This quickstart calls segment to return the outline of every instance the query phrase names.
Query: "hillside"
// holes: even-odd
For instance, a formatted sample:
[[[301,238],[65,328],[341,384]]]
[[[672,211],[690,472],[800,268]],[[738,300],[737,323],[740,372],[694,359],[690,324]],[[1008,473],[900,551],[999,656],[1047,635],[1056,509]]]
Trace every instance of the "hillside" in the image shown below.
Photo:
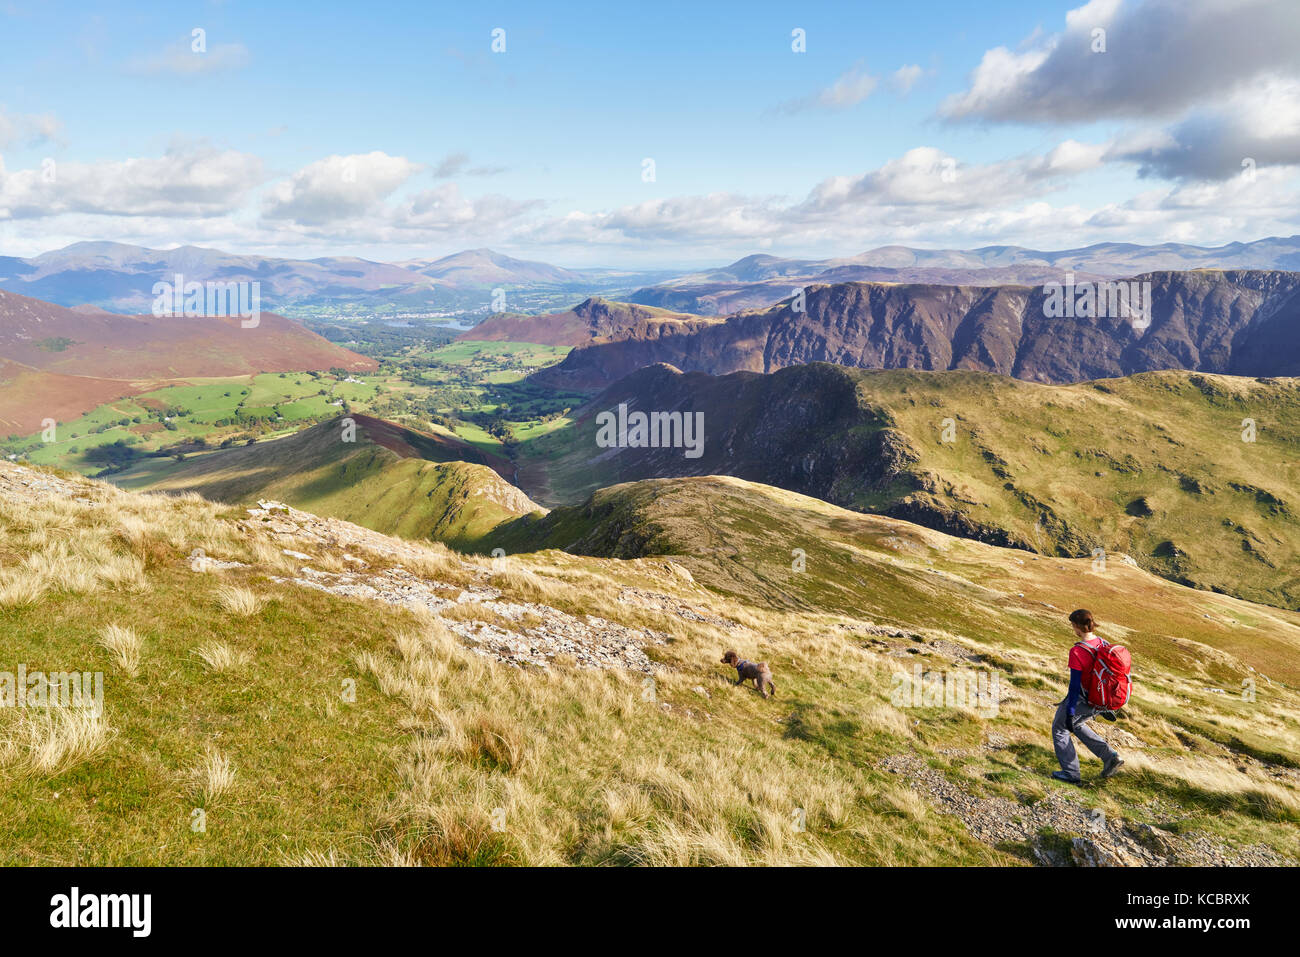
[[[0,435],[20,435],[41,429],[45,419],[52,418],[58,422],[72,420],[89,409],[123,396],[141,391],[143,386],[134,382],[90,376],[74,376],[45,372],[0,357]]]
[[[656,308],[608,301],[599,297],[591,297],[569,310],[543,315],[502,314],[493,316],[457,337],[462,340],[527,342],[555,346],[579,346],[601,341],[633,337],[640,338],[657,334],[653,330],[680,325],[688,329],[702,328],[712,323],[699,317]]]
[[[1088,557],[1096,549],[1132,556],[1142,567],[1179,582],[1293,608],[1300,606],[1300,506],[1295,497],[1294,464],[1300,451],[1300,382],[1166,372],[1066,386],[1049,386],[977,372],[867,371],[815,363],[766,375],[742,373],[716,377],[658,366],[638,371],[575,412],[569,425],[523,446],[519,479],[529,496],[546,505],[575,504],[601,486],[648,478],[722,473],[793,490],[857,510],[886,513],[958,535],[1045,553]],[[700,458],[687,458],[681,448],[598,448],[598,414],[622,403],[632,410],[703,413],[705,440]],[[1253,441],[1247,441],[1247,418],[1254,423]]]
[[[192,497],[143,496],[100,483],[0,463],[0,613],[10,668],[102,670],[103,710],[0,708],[0,810],[11,838],[0,849],[5,864],[1196,864],[1294,864],[1300,859],[1296,676],[1300,621],[1295,615],[1182,588],[1120,565],[1097,577],[1086,562],[1031,557],[734,480],[685,480],[603,492],[592,515],[575,517],[592,534],[615,513],[655,528],[655,547],[676,549],[671,558],[608,559],[547,552],[481,561],[296,511],[233,512]],[[1088,759],[1082,789],[1052,783],[1047,725],[1062,682],[1066,609],[1085,600],[1101,614],[1104,633],[1133,647],[1140,679],[1121,723],[1098,728],[1125,753],[1126,769],[1103,783]],[[727,646],[772,664],[777,698],[735,687],[717,659]],[[984,698],[913,699],[913,690],[979,673],[989,689]],[[807,569],[793,573],[788,556],[806,548]]]
[[[209,499],[232,504],[254,504],[260,499],[271,499],[355,523],[385,533],[415,539],[433,539],[468,546],[497,523],[538,508],[499,474],[509,475],[509,464],[452,436],[428,434],[365,415],[353,414],[355,441],[343,441],[345,416],[323,423],[284,438],[187,457],[182,463],[154,459],[112,477],[120,486],[166,492],[196,492]]]
[[[245,328],[238,317],[188,318],[156,317],[152,315],[124,316],[101,311],[73,310],[0,290],[0,357],[48,372],[122,379],[158,379],[336,368],[352,371],[372,371],[377,362],[329,342],[296,322],[271,313],[262,312],[256,325]]]
[[[560,365],[536,373],[535,381],[556,388],[598,390],[641,367],[662,361],[687,371],[723,374],[738,371],[768,372],[817,360],[864,368],[977,369],[1039,382],[1071,382],[1173,368],[1237,375],[1272,376],[1300,374],[1300,273],[1208,270],[1142,274],[1133,279],[1151,283],[1150,327],[1139,331],[1128,318],[1049,318],[1043,287],[843,283],[808,287],[803,311],[790,299],[768,309],[743,312],[709,323],[660,325],[647,334],[632,330],[617,340],[575,348]]]
[[[897,267],[863,264],[848,260],[833,260],[808,264],[779,260],[771,264],[749,263],[763,258],[755,255],[717,274],[724,276],[735,268],[736,273],[755,277],[746,281],[722,279],[692,281],[692,276],[635,290],[626,297],[631,302],[709,316],[721,316],[744,311],[764,309],[790,297],[795,288],[817,285],[857,282],[896,285],[955,285],[985,287],[1013,285],[1030,286],[1062,281],[1062,268],[1044,263],[1029,263],[1001,266],[944,267],[910,266]],[[1098,282],[1108,278],[1108,273],[1074,270],[1076,282]]]
[[[340,368],[350,371],[374,371],[377,362],[330,342],[293,321],[271,313],[262,313],[256,327],[243,328],[239,318],[158,318],[151,315],[125,316],[97,310],[71,309],[0,290],[0,385],[0,431],[21,434],[40,428],[43,418],[70,419],[110,399],[137,394],[170,379]]]

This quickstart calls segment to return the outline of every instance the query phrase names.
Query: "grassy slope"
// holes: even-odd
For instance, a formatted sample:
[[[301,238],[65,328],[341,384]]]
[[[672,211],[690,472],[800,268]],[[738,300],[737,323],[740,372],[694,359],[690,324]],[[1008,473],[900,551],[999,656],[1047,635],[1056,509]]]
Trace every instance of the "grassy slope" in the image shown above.
[[[947,381],[909,373],[882,380],[866,377],[860,386],[863,396],[888,408],[923,457],[918,467],[939,477],[938,504],[952,504],[981,522],[1010,530],[1023,540],[1079,538],[1081,544],[1131,554],[1144,566],[1175,580],[1294,608],[1300,605],[1300,509],[1294,497],[1294,463],[1300,453],[1300,381],[1248,379],[1166,372],[1067,387],[1046,387],[977,374],[958,374]],[[943,417],[956,420],[957,442],[940,442]],[[1255,442],[1242,441],[1245,419],[1256,422]],[[877,508],[888,504],[867,494],[855,504]]]
[[[214,426],[215,420],[233,418],[239,413],[271,417],[278,407],[287,427],[308,417],[325,417],[340,411],[333,403],[342,400],[361,405],[374,400],[377,391],[373,385],[343,381],[327,374],[292,373],[284,375],[270,373],[216,378],[196,378],[151,389],[146,383],[135,383],[135,394],[122,397],[120,389],[104,396],[121,395],[85,413],[60,420],[54,441],[44,442],[39,432],[16,438],[13,448],[25,450],[23,457],[33,463],[83,471],[88,474],[104,467],[86,454],[94,448],[123,440],[135,445],[139,452],[153,451],[167,445],[203,437],[216,445],[219,436],[244,434],[241,425]],[[174,430],[168,430],[149,413],[167,409],[186,409],[188,414],[173,419]],[[11,396],[19,406],[45,408],[30,391]],[[94,393],[95,380],[89,380],[81,400]],[[50,408],[45,414],[60,411]]]
[[[1045,728],[1063,688],[1064,658],[1072,639],[1063,618],[1073,606],[1089,606],[1104,619],[1103,633],[1132,647],[1139,677],[1127,728],[1146,742],[1163,742],[1142,753],[1143,771],[1109,784],[1106,795],[1131,814],[1134,807],[1181,793],[1197,814],[1223,811],[1226,833],[1255,833],[1250,801],[1228,802],[1182,780],[1174,770],[1187,754],[1215,754],[1231,763],[1231,748],[1279,768],[1300,768],[1300,725],[1291,712],[1300,680],[1300,616],[1221,595],[1199,593],[1115,561],[1100,570],[1089,560],[1040,557],[951,537],[890,518],[857,514],[805,496],[721,476],[641,482],[602,490],[583,506],[556,509],[543,518],[524,518],[504,527],[488,542],[512,549],[560,547],[591,555],[669,555],[712,591],[741,604],[773,607],[815,616],[826,612],[954,635],[1026,692],[1040,692],[1036,711],[1017,706],[983,730],[1012,737],[1019,758],[1010,779],[1025,786],[1028,767],[1045,774],[1053,765]],[[865,758],[876,746],[862,743],[864,728],[851,712],[837,712],[845,719],[826,733],[828,748]],[[836,699],[836,681],[812,674],[828,666],[791,649],[791,664],[813,681],[815,698]],[[1243,681],[1261,688],[1257,703],[1244,700]],[[792,569],[795,548],[807,556],[804,572]],[[995,769],[973,762],[977,776]]]
[[[429,435],[358,415],[356,442],[342,442],[339,422],[324,423],[283,439],[191,457],[183,462],[151,462],[113,477],[123,487],[173,492],[194,491],[216,501],[248,504],[260,498],[284,501],[302,509],[346,520],[389,534],[415,539],[430,538],[468,547],[496,525],[521,513],[507,504],[514,491],[482,461],[494,461],[453,438]],[[479,462],[459,461],[478,457]]]
[[[405,566],[447,582],[494,584],[511,596],[666,632],[653,700],[637,675],[572,669],[518,670],[466,652],[434,618],[277,582],[291,565],[260,529],[237,526],[201,500],[137,496],[92,482],[31,507],[0,497],[0,625],[9,636],[4,667],[105,669],[107,740],[50,771],[22,768],[22,751],[0,745],[0,820],[15,838],[0,852],[7,863],[257,863],[316,861],[467,863],[1015,863],[1030,860],[1027,846],[986,847],[877,764],[890,754],[914,753],[976,793],[1034,803],[1048,793],[1050,699],[1060,693],[1063,607],[1084,597],[1137,652],[1141,679],[1127,729],[1148,744],[1113,783],[1070,794],[1117,817],[1207,833],[1230,844],[1263,842],[1300,856],[1300,787],[1294,778],[1297,696],[1277,682],[1300,648],[1298,616],[1182,589],[1129,568],[1095,579],[1086,562],[1029,559],[1016,554],[736,481],[693,480],[619,492],[709,590],[688,583],[661,559],[613,560],[547,552],[508,559],[506,572],[463,565],[433,546]],[[939,667],[943,641],[959,642],[1004,676],[1014,693],[994,719],[951,708],[894,709],[889,701],[892,681],[916,662]],[[771,702],[731,686],[716,661],[721,647],[733,643],[773,664],[781,696]],[[740,632],[620,601],[626,587],[652,591],[741,622]],[[95,631],[110,622],[133,628],[145,639],[139,674],[130,677],[96,642]],[[1272,669],[1255,705],[1204,691],[1209,682],[1230,688],[1249,662]],[[201,798],[202,762],[215,750],[235,769],[234,783],[219,797]],[[901,658],[862,635],[863,620],[918,629]],[[247,657],[233,672],[212,672],[195,654],[206,641],[222,641]],[[254,591],[261,605],[249,615],[233,614],[219,597],[228,584]],[[194,548],[247,566],[198,575],[184,561]],[[786,561],[791,547],[807,548],[808,570],[795,581]],[[15,714],[0,712],[0,742],[13,742]],[[340,557],[313,545],[312,566],[338,566]],[[343,703],[337,693],[346,678],[357,681],[356,702]],[[189,829],[197,806],[208,807],[207,833]],[[1267,765],[1215,743],[1236,738]],[[797,808],[807,811],[807,832],[790,827]],[[505,831],[490,828],[497,807],[506,811]],[[994,750],[980,745],[995,734],[1009,743]],[[16,598],[36,578],[43,593]]]
[[[826,444],[833,460],[835,444],[860,445],[865,435],[889,428],[916,460],[884,487],[873,485],[852,474],[841,478],[827,497],[850,508],[895,514],[938,527],[950,527],[954,520],[997,532],[1028,549],[1080,556],[1099,548],[1132,555],[1142,566],[1174,580],[1287,607],[1300,607],[1300,502],[1295,499],[1295,463],[1300,454],[1300,379],[1258,380],[1167,371],[1068,386],[1048,386],[976,372],[870,371],[821,366],[827,376],[856,383],[858,423]],[[521,484],[534,498],[547,504],[578,502],[598,487],[653,475],[638,474],[630,456],[595,448],[595,423],[587,413],[522,447]],[[726,398],[710,393],[704,405],[706,438],[739,422],[761,426],[768,409],[764,388],[777,393],[780,378],[806,374],[807,367],[779,372],[757,388],[733,388],[736,407],[718,407]],[[686,470],[690,460],[668,455],[657,464]],[[1244,419],[1256,422],[1255,442],[1242,441]],[[712,464],[720,472],[742,457],[743,449]],[[944,442],[945,419],[952,419],[955,442]]]

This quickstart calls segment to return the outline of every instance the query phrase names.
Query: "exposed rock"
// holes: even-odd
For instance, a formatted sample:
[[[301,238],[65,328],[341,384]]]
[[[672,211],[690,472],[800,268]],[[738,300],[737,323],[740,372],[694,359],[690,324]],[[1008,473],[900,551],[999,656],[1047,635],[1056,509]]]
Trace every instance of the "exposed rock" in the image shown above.
[[[671,321],[628,323],[607,338],[588,339],[557,365],[535,374],[536,381],[562,388],[601,389],[639,368],[657,363],[718,375],[740,371],[763,372],[820,361],[869,368],[978,369],[1043,382],[1075,382],[1170,368],[1253,376],[1285,376],[1300,374],[1300,352],[1291,333],[1300,278],[1295,273],[1255,270],[1200,270],[1191,272],[1153,272],[1135,278],[1151,282],[1150,328],[1140,333],[1128,318],[1049,318],[1042,287],[904,284],[852,282],[809,286],[802,310],[788,302],[715,320],[679,317]]]
[[[1066,790],[1053,788],[1043,799],[1023,804],[1001,797],[979,798],[912,754],[890,756],[881,763],[882,769],[907,776],[913,787],[944,812],[957,816],[976,839],[993,846],[1024,844],[1038,863],[1050,866],[1237,866],[1274,866],[1295,864],[1266,845],[1227,847],[1206,834],[1175,835],[1152,825],[1108,816],[1071,798]]]

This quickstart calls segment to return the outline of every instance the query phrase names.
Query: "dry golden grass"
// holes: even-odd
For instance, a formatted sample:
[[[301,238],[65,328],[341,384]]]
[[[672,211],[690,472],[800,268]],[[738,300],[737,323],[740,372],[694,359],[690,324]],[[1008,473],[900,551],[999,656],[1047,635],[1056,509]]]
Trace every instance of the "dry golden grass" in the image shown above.
[[[231,585],[226,585],[219,588],[216,595],[218,605],[227,613],[240,617],[249,617],[256,614],[261,608],[263,603],[261,598],[254,592],[247,588]]]
[[[284,554],[282,549],[272,543],[260,538],[254,538],[247,544],[246,553],[253,563],[279,574],[296,572],[298,564],[295,560]]]
[[[202,807],[209,808],[214,806],[234,788],[236,777],[235,769],[227,756],[214,749],[209,749],[200,763],[191,773],[196,796]]]
[[[47,587],[35,574],[20,571],[16,573],[11,572],[0,578],[0,608],[12,608],[36,604],[44,597]]]
[[[1130,772],[1147,777],[1157,782],[1163,779],[1173,779],[1194,790],[1212,795],[1231,796],[1251,795],[1255,799],[1295,818],[1300,818],[1300,801],[1295,792],[1280,786],[1261,770],[1205,757],[1180,755],[1169,757],[1134,751],[1128,761]]]
[[[98,643],[113,656],[114,661],[129,677],[137,676],[141,660],[143,644],[142,638],[130,629],[111,623],[100,630]]]
[[[108,743],[109,727],[102,713],[93,709],[71,708],[25,708],[0,708],[0,766],[19,774],[50,776],[60,773],[95,756]]]
[[[441,617],[449,621],[486,623],[513,630],[517,630],[523,627],[522,623],[516,622],[480,601],[463,601],[445,607],[440,611]]]
[[[400,564],[413,574],[428,580],[464,583],[475,570],[471,567],[467,568],[460,556],[440,543],[423,544],[408,557],[404,557]]]
[[[250,657],[245,651],[233,649],[229,644],[217,641],[209,641],[198,647],[194,652],[205,664],[210,671],[219,673],[237,670],[248,663]]]
[[[324,850],[309,850],[297,856],[281,854],[279,860],[280,866],[293,867],[334,867],[343,866],[343,862],[334,848]]]
[[[489,580],[489,584],[516,599],[539,601],[563,594],[568,594],[572,587],[563,583],[546,579],[530,569],[523,566],[519,561],[506,559],[499,570],[494,571]]]
[[[339,573],[346,570],[347,566],[341,555],[333,551],[321,551],[311,559],[309,563],[314,569],[332,573]]]
[[[554,813],[553,801],[577,802],[588,819],[580,859],[588,863],[703,864],[831,864],[838,860],[815,833],[848,825],[871,826],[856,808],[862,783],[822,768],[813,776],[779,759],[737,759],[737,740],[702,748],[692,725],[671,718],[658,723],[656,705],[642,701],[640,676],[583,671],[527,675],[466,650],[447,629],[433,621],[395,635],[392,655],[361,655],[357,664],[374,678],[382,692],[407,703],[413,736],[401,767],[403,787],[384,815],[390,842],[383,853],[423,863],[571,863],[574,820]],[[659,683],[664,694],[675,697],[687,692],[685,681],[664,676]],[[647,720],[655,723],[654,732],[627,732]],[[594,723],[573,723],[573,714],[587,714]],[[601,767],[595,780],[578,768]]]

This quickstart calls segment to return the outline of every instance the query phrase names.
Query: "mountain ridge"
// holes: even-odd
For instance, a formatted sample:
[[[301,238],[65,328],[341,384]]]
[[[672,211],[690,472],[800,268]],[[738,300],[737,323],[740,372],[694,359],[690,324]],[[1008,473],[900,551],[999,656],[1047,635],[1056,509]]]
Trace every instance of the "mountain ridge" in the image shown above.
[[[195,492],[218,502],[251,505],[262,499],[272,499],[388,534],[468,546],[500,521],[540,509],[506,479],[513,467],[502,458],[485,453],[453,436],[425,432],[354,412],[308,428],[284,438],[187,457],[183,462],[150,462],[110,477],[120,487],[170,493]]]
[[[845,283],[807,287],[801,312],[794,297],[767,309],[743,311],[720,319],[670,324],[575,348],[561,363],[533,374],[534,382],[558,389],[597,391],[641,367],[660,362],[690,371],[724,374],[736,371],[770,372],[790,365],[821,361],[867,368],[978,369],[1035,381],[1072,382],[1171,368],[1244,375],[1300,375],[1300,272],[1202,270],[1138,275],[1127,282],[1150,283],[1149,328],[1138,329],[1129,317],[1067,318],[1048,316],[1048,290],[1027,286],[969,286]]]
[[[850,281],[970,285],[1041,284],[1065,281],[1065,272],[1072,272],[1079,281],[1097,281],[1159,271],[1184,271],[1204,268],[1227,269],[1300,270],[1300,235],[1288,237],[1269,237],[1248,243],[1234,242],[1215,248],[1176,243],[1157,244],[1106,243],[1055,251],[1037,250],[1019,246],[998,245],[967,249],[926,249],[896,245],[878,247],[853,256],[827,259],[788,259],[765,254],[750,255],[723,267],[688,274],[631,292],[626,298],[630,301],[705,315],[720,315],[768,306],[791,295],[791,286]]]
[[[551,507],[573,506],[600,488],[647,479],[721,474],[809,495],[848,509],[889,515],[960,537],[1041,553],[1084,558],[1096,552],[1130,555],[1140,566],[1174,581],[1292,608],[1300,606],[1300,580],[1292,570],[1300,557],[1300,502],[1295,495],[1294,464],[1300,451],[1300,379],[1256,379],[1183,372],[1160,372],[1067,385],[1041,384],[979,371],[868,370],[815,362],[769,373],[737,372],[718,377],[659,365],[639,369],[574,411],[569,424],[522,447],[518,481],[533,499]],[[600,415],[623,405],[630,411],[703,415],[703,454],[687,458],[682,447],[610,447],[598,441]]]

